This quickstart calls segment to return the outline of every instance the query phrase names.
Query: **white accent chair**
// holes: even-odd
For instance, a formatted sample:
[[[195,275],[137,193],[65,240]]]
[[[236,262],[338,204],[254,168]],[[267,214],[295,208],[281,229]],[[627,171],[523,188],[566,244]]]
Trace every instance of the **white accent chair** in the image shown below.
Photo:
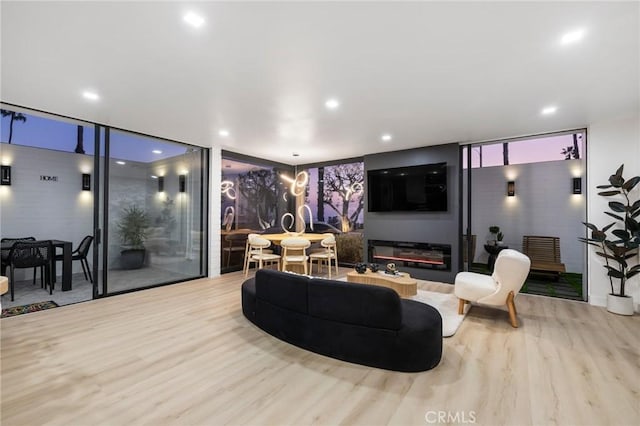
[[[531,262],[527,256],[513,249],[505,249],[500,252],[496,260],[492,276],[470,272],[461,272],[456,275],[454,293],[459,299],[459,314],[463,314],[465,304],[472,302],[489,305],[498,306],[507,305],[511,324],[514,328],[518,327],[517,314],[514,299],[522,287],[529,273]]]
[[[280,268],[280,263],[281,255],[273,254],[272,250],[266,250],[272,245],[270,241],[255,234],[250,234],[247,240],[247,245],[245,257],[244,274],[247,277],[251,263],[255,263],[258,267],[258,269],[262,269],[265,264],[271,264],[276,263],[279,270]]]
[[[311,244],[309,240],[301,237],[286,237],[281,242],[281,246],[283,250],[282,255],[282,270],[285,271],[288,265],[302,265],[304,270],[304,274],[308,274],[308,269],[307,265],[308,257],[306,254],[306,249],[310,247]]]
[[[313,275],[313,261],[317,261],[317,269],[320,273],[322,264],[326,262],[328,269],[328,275],[330,279],[331,277],[332,260],[335,264],[336,274],[338,274],[337,243],[334,235],[330,233],[323,234],[325,238],[321,241],[322,251],[309,254],[310,272]]]

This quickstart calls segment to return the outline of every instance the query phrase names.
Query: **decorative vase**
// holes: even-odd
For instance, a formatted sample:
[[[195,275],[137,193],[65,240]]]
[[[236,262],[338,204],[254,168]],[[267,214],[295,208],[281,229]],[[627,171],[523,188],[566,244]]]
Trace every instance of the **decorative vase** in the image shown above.
[[[376,273],[379,269],[379,265],[375,263],[370,263],[369,266],[370,271]]]
[[[355,266],[355,271],[360,274],[364,274],[365,273],[367,269],[367,265],[364,263],[357,263]]]
[[[612,294],[607,294],[607,304],[606,309],[610,312],[621,315],[632,316],[634,313],[633,298],[629,296],[620,296]]]
[[[386,266],[385,273],[391,275],[397,275],[397,268],[395,264],[396,263],[388,263]]]

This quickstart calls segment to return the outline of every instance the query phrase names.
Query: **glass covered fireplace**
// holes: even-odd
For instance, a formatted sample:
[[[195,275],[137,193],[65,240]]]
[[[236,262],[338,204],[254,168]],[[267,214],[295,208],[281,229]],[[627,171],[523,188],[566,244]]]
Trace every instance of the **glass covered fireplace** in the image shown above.
[[[443,244],[408,242],[377,240],[369,240],[368,245],[368,261],[374,263],[385,264],[391,262],[395,263],[399,267],[409,267],[436,270],[445,271],[451,271],[451,245]]]

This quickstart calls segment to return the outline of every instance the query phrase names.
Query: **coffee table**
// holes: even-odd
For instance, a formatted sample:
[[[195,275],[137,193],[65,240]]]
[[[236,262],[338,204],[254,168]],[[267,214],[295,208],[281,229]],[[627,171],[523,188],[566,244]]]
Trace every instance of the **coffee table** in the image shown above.
[[[390,288],[396,291],[400,297],[409,297],[417,294],[417,281],[411,277],[408,273],[401,273],[398,276],[388,275],[378,272],[370,272],[368,269],[363,275],[355,271],[347,273],[347,280],[348,282],[381,286]]]

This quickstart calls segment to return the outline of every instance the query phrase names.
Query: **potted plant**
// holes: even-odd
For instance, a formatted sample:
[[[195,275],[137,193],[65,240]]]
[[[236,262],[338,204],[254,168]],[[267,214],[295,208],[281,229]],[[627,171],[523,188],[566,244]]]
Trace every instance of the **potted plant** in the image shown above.
[[[499,231],[498,233],[497,231],[496,238],[497,242],[495,243],[499,246],[505,245],[504,244],[503,242],[504,236],[503,232]]]
[[[488,241],[488,244],[491,245],[496,245],[497,237],[497,236],[500,232],[500,227],[495,225],[489,227],[489,231],[493,238],[493,239]]]
[[[602,196],[622,198],[623,202],[611,200],[608,204],[610,211],[603,212],[616,220],[600,229],[594,224],[583,222],[591,231],[591,238],[579,238],[582,242],[597,247],[596,254],[604,258],[605,262],[604,266],[610,281],[611,291],[607,296],[607,310],[614,313],[625,315],[634,315],[633,298],[625,294],[625,287],[627,280],[640,273],[640,265],[636,261],[640,244],[640,225],[638,221],[640,214],[640,199],[632,201],[629,194],[640,181],[640,175],[627,180],[622,176],[624,165],[623,163],[615,173],[609,177],[609,184],[597,186],[597,188],[606,190],[597,194]],[[619,280],[618,287],[614,286],[614,279]]]
[[[147,213],[143,210],[134,205],[124,209],[121,219],[117,226],[119,235],[123,244],[121,254],[121,265],[123,269],[138,269],[143,266],[146,252],[144,244],[146,237],[146,229],[149,225],[149,219]]]

